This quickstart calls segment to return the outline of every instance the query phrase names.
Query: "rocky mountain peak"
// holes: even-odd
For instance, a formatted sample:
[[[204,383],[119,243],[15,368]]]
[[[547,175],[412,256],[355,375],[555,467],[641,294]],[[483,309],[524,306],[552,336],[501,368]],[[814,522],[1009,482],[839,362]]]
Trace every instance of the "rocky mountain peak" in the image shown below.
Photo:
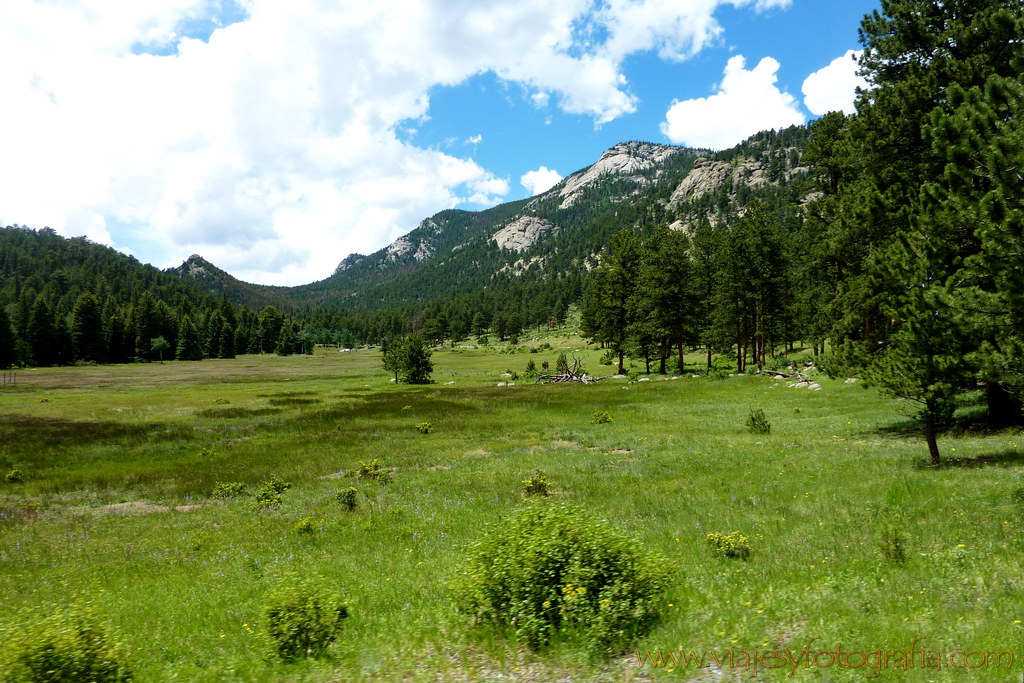
[[[680,152],[684,148],[636,141],[617,144],[602,154],[597,162],[583,171],[568,176],[558,193],[564,199],[560,208],[566,208],[574,203],[583,189],[593,184],[603,177],[609,175],[629,176],[662,163],[671,156]],[[636,182],[644,182],[643,177],[633,177]]]

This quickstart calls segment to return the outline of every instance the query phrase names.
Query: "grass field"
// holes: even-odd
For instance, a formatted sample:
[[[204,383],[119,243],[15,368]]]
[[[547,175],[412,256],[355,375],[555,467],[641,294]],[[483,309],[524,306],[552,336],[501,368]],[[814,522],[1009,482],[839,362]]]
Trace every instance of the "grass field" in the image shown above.
[[[0,391],[0,475],[20,468],[23,483],[0,483],[0,625],[17,626],[26,608],[93,599],[129,649],[137,681],[747,680],[752,669],[640,664],[633,652],[603,661],[561,644],[536,654],[493,634],[472,630],[454,609],[448,586],[483,527],[522,505],[521,481],[543,468],[560,499],[610,520],[678,567],[655,628],[634,650],[732,653],[803,648],[860,651],[925,649],[913,669],[842,667],[758,669],[760,680],[847,681],[873,677],[894,681],[1019,681],[1024,670],[1024,515],[1021,440],[1018,430],[992,431],[971,426],[981,406],[963,405],[958,429],[939,440],[948,466],[925,468],[926,447],[899,405],[857,385],[820,378],[821,391],[786,387],[784,382],[752,376],[605,381],[595,385],[539,385],[500,376],[555,357],[555,352],[503,354],[489,348],[436,351],[434,384],[414,388],[391,383],[375,350],[288,357],[248,356],[234,360],[25,370]],[[323,659],[284,664],[269,656],[260,615],[267,594],[288,574],[316,577],[344,593],[351,608],[342,636]],[[271,474],[294,484],[275,510],[252,511],[251,496],[223,501],[209,497],[217,482],[246,482],[251,493]],[[735,530],[749,537],[752,553],[747,561],[713,555],[703,537]],[[949,655],[955,651],[1014,653],[1012,670],[950,666]],[[395,473],[387,485],[350,477],[359,464],[376,458]],[[744,426],[751,409],[763,409],[771,424],[771,434],[753,434]],[[343,510],[334,493],[353,485],[359,489],[357,512]],[[613,373],[597,366],[598,351],[582,352],[593,374]],[[315,532],[297,533],[295,524],[309,516]],[[608,411],[611,423],[593,424],[594,411]],[[935,661],[928,649],[941,654],[943,669],[920,666]],[[424,420],[435,426],[429,435],[415,429]]]

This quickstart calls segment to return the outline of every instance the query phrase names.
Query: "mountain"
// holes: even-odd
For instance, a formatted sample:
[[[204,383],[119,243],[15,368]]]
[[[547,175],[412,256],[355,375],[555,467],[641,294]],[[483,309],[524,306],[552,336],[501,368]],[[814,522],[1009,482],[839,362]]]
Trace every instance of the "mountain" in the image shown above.
[[[794,210],[810,191],[809,169],[800,165],[800,156],[809,134],[807,127],[792,127],[786,130],[761,132],[728,151],[716,152],[636,141],[620,143],[605,152],[594,164],[570,175],[548,191],[532,198],[503,204],[484,211],[445,210],[423,220],[416,228],[371,255],[347,255],[329,278],[298,287],[269,287],[242,283],[195,255],[172,272],[210,292],[226,291],[233,302],[256,306],[272,303],[285,310],[310,310],[321,308],[345,311],[370,311],[401,306],[420,308],[433,301],[488,291],[519,290],[542,283],[566,304],[579,296],[581,284],[614,233],[625,227],[648,229],[661,222],[682,230],[703,219],[715,225],[743,212],[744,205],[758,197],[774,205],[790,223],[797,219]]]

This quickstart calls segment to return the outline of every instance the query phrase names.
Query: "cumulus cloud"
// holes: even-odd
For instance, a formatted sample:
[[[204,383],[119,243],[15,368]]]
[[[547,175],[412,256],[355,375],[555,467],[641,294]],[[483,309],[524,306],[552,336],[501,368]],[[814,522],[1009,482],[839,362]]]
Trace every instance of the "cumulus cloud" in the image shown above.
[[[721,149],[737,144],[754,133],[771,128],[782,128],[803,123],[805,118],[798,108],[796,101],[790,94],[780,91],[776,86],[779,63],[771,57],[764,57],[753,70],[745,70],[745,57],[738,55],[729,59],[717,93],[709,97],[673,102],[666,114],[666,121],[661,124],[661,130],[672,142],[689,146]]]
[[[823,115],[832,111],[841,111],[848,115],[855,113],[856,88],[869,88],[867,80],[857,75],[858,61],[863,51],[850,50],[843,56],[835,59],[827,66],[809,75],[802,85],[805,107],[815,115]]]
[[[540,194],[548,190],[562,180],[562,176],[555,170],[541,166],[539,169],[530,171],[523,175],[520,179],[521,184],[529,191],[531,196]]]
[[[789,0],[497,0],[431,0],[325,4],[315,0],[245,0],[241,20],[212,31],[207,40],[186,38],[184,27],[198,21],[218,25],[222,3],[209,0],[79,0],[75,2],[7,1],[0,3],[0,89],[4,94],[0,123],[0,224],[48,225],[68,235],[83,235],[146,255],[158,254],[164,266],[198,252],[245,280],[294,285],[327,276],[347,252],[372,252],[434,212],[467,202],[494,204],[508,193],[510,184],[470,159],[414,145],[411,123],[428,120],[430,88],[458,84],[488,70],[527,89],[537,107],[551,101],[563,111],[589,116],[598,125],[635,111],[637,103],[621,71],[622,60],[636,51],[654,50],[666,58],[683,59],[721,36],[712,13],[723,3],[759,10],[787,5]]]

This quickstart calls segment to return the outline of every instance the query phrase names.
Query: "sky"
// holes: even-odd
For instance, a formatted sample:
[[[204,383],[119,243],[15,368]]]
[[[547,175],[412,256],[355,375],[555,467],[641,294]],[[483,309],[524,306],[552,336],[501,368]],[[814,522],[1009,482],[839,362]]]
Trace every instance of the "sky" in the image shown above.
[[[0,0],[0,225],[49,227],[66,236],[85,235],[161,268],[176,266],[195,252],[244,281],[293,286],[327,278],[346,254],[375,252],[438,211],[450,208],[477,210],[544,192],[564,177],[595,162],[606,149],[628,139],[722,150],[761,130],[805,123],[834,109],[852,113],[855,90],[867,84],[856,75],[857,27],[877,0],[303,0]]]

